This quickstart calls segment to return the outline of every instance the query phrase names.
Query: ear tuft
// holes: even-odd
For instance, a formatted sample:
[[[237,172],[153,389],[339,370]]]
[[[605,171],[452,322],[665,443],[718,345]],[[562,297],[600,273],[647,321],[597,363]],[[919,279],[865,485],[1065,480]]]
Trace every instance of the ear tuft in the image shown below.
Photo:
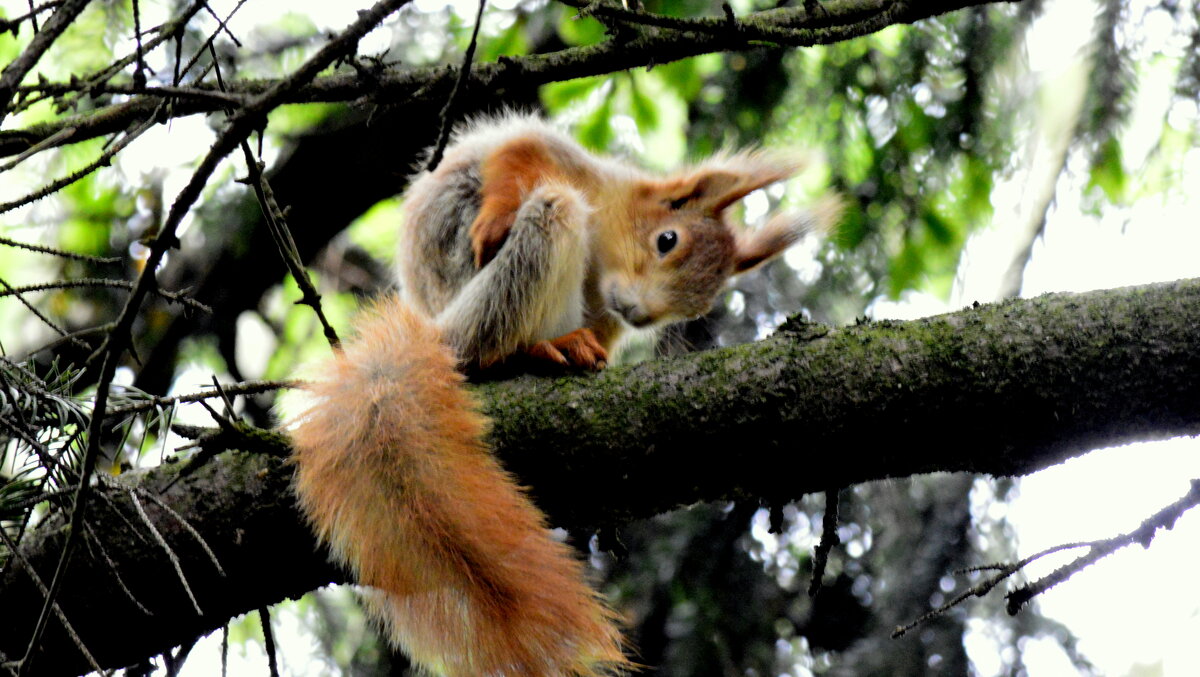
[[[804,212],[776,215],[764,226],[754,231],[743,232],[738,235],[734,257],[734,273],[744,273],[775,257],[808,234],[829,232],[837,225],[844,208],[843,200],[835,195],[825,195]]]
[[[671,209],[694,209],[717,215],[735,202],[756,190],[790,177],[807,164],[807,160],[799,155],[791,156],[760,151],[748,151],[729,155],[719,155],[705,162],[680,178],[669,184],[667,202]]]

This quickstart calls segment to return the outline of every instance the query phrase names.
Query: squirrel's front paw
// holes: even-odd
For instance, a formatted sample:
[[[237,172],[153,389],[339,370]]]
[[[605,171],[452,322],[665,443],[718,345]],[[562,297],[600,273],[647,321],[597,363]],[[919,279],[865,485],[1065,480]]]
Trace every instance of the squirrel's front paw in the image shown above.
[[[608,363],[608,354],[591,329],[581,328],[549,341],[542,341],[524,350],[526,354],[535,359],[549,361],[565,367],[574,367],[595,370],[603,369]]]

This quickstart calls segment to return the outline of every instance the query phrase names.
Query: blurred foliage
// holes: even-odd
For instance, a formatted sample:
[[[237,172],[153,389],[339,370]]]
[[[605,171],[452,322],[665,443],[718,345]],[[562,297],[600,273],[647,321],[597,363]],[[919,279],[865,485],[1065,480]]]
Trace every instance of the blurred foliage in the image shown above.
[[[814,152],[822,162],[780,190],[765,191],[745,213],[751,221],[776,208],[799,208],[826,188],[846,197],[848,212],[836,232],[739,281],[713,316],[671,331],[658,350],[666,353],[757,339],[796,312],[833,325],[854,321],[875,301],[916,292],[949,297],[966,242],[997,215],[996,187],[1022,170],[1039,123],[1056,114],[1052,79],[1029,71],[1030,29],[1056,0],[1029,0],[1015,5],[985,5],[831,46],[712,55],[543,86],[540,103],[590,148],[619,154],[654,168],[672,167],[728,147],[754,145]],[[841,548],[834,551],[823,592],[811,601],[805,593],[824,505],[818,496],[786,507],[740,503],[678,511],[604,537],[628,549],[619,559],[595,551],[612,597],[630,619],[643,662],[662,666],[661,674],[914,674],[966,663],[961,641],[968,612],[985,618],[1011,673],[1020,671],[1020,638],[1043,633],[1056,637],[1081,667],[1070,633],[1028,613],[1006,627],[991,602],[953,613],[916,638],[879,643],[891,623],[905,622],[964,582],[936,578],[987,544],[989,561],[1010,556],[1011,532],[986,514],[988,502],[1005,500],[1005,491],[921,479],[904,485],[857,488],[844,494]],[[1083,74],[1083,108],[1067,126],[1069,153],[1053,179],[1084,193],[1095,215],[1142,198],[1184,192],[1182,167],[1196,153],[1200,91],[1200,3],[1190,0],[1078,2],[1080,20],[1095,18]],[[70,486],[88,413],[71,381],[76,370],[52,359],[63,342],[12,298],[0,300],[4,355],[39,356],[39,362],[0,361],[0,408],[5,424],[0,452],[0,527],[13,534],[60,507],[54,490]],[[57,194],[0,218],[1,235],[95,256],[124,256],[137,236],[136,224],[161,216],[162,203],[146,207],[146,197],[177,189],[195,161],[163,151],[157,174],[124,157]],[[224,336],[192,336],[167,380],[182,392],[213,375],[291,378],[300,364],[327,351],[310,309],[293,305],[299,293],[273,252],[262,252],[263,265],[278,266],[280,281]],[[351,11],[334,3],[304,13],[289,11],[230,22],[241,44],[219,35],[214,48],[225,79],[280,77],[314,52]],[[363,214],[313,265],[334,327],[346,327],[359,296],[391,284],[368,260],[389,258],[397,203],[392,199]],[[477,61],[598,43],[609,36],[601,23],[555,3],[519,2],[490,7],[484,17]],[[459,62],[472,28],[475,6],[429,3],[410,7],[361,46],[365,62],[406,67]],[[349,674],[400,674],[402,663],[381,648],[344,591],[307,597],[295,614],[311,621],[323,663]],[[27,81],[87,76],[133,50],[130,1],[93,3]],[[0,247],[0,277],[12,283],[98,277],[132,279],[133,269]],[[86,330],[116,317],[125,292],[86,287],[25,295],[68,331]],[[202,257],[239,213],[237,169],[228,166],[211,184],[177,255]],[[282,107],[271,114],[263,141],[267,159],[284,161],[293,140],[358,113],[351,102]],[[93,161],[106,145],[97,139],[38,156],[6,174],[0,200],[11,200]],[[156,462],[176,410],[125,418],[111,430],[112,468]],[[119,101],[115,94],[70,97],[66,110],[34,97],[5,126],[18,128]],[[1128,134],[1146,82],[1170,82],[1147,148]],[[649,0],[646,10],[676,17],[720,14],[717,4],[695,0]],[[217,26],[202,12],[184,34],[178,54],[195,53]],[[142,0],[143,29],[179,13],[186,2]],[[170,82],[176,50],[149,54],[152,84]],[[18,35],[0,34],[0,63],[10,62],[30,36],[27,27]],[[256,618],[233,625],[233,642],[262,641]],[[157,305],[142,317],[138,333],[169,316]],[[738,15],[775,5],[758,0],[731,2]],[[26,2],[0,2],[0,18],[27,12]],[[189,79],[212,64],[203,51]],[[126,388],[121,403],[146,397]],[[781,517],[778,534],[769,530],[770,514]]]

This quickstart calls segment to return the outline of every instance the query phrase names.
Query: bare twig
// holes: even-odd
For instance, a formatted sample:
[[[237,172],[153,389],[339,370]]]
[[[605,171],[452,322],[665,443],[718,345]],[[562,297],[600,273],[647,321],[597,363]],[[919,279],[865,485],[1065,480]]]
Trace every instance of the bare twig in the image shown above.
[[[167,669],[167,677],[176,677],[179,673],[191,651],[199,640],[201,636],[193,636],[177,648],[174,653],[168,652],[163,654],[164,662]]]
[[[8,246],[51,255],[72,260],[82,261],[98,265],[107,265],[118,264],[122,262],[121,257],[96,257],[67,251],[36,244],[21,242],[0,236],[0,245]]]
[[[45,598],[49,599],[49,591],[42,579],[4,529],[0,529],[0,538],[13,556],[26,572]],[[104,675],[110,675],[111,671],[103,670],[76,632],[57,603],[53,603],[52,610],[61,623],[63,627],[93,670]],[[18,674],[25,669],[26,661],[22,661]]]
[[[738,20],[738,29],[732,31],[725,15],[675,21],[698,21],[713,26],[707,31],[695,26],[641,32],[631,40],[616,40],[544,54],[473,64],[470,77],[476,92],[495,92],[519,82],[526,86],[619,71],[653,62],[661,64],[705,53],[750,49],[766,42],[791,45],[828,44],[868,34],[894,23],[908,23],[966,7],[1012,0],[931,0],[922,3],[898,2],[891,0],[827,0],[819,17],[800,7],[785,7],[748,14]],[[455,73],[442,66],[385,72],[370,82],[355,73],[326,76],[288,92],[289,103],[351,101],[368,97],[376,103],[405,103],[437,97],[440,102],[452,86]],[[112,132],[115,124],[129,125],[129,119],[140,118],[147,112],[147,102],[138,99],[83,116],[35,125],[11,132],[0,132],[0,156],[12,155],[65,126],[77,126],[77,139],[93,138]],[[247,103],[273,86],[271,81],[231,83],[229,92],[245,96]],[[177,116],[219,110],[225,105],[192,100],[175,107],[168,115]],[[767,40],[772,30],[782,34]]]
[[[486,0],[478,0],[478,7],[471,38],[464,54],[463,61],[453,87],[441,113],[441,121],[437,143],[431,153],[424,170],[432,172],[440,162],[449,139],[450,131],[457,118],[457,105],[462,91],[471,73],[471,67],[476,47],[483,14],[486,4]]]
[[[48,10],[56,8],[62,4],[62,0],[56,0],[36,6],[33,5],[33,1],[29,0],[29,12],[9,19],[0,19],[0,33],[10,32],[11,31],[15,33],[19,28],[20,24],[25,21],[30,21],[34,32],[38,32],[39,28],[37,20],[37,15]]]
[[[1089,544],[1090,551],[1035,582],[1020,587],[1008,593],[1006,611],[1011,615],[1015,615],[1029,600],[1071,577],[1078,572],[1119,549],[1136,543],[1148,548],[1160,529],[1171,529],[1180,516],[1200,503],[1200,479],[1193,479],[1188,493],[1173,503],[1165,507],[1142,522],[1137,529],[1114,537]]]
[[[34,650],[38,645],[49,613],[62,582],[89,498],[89,487],[99,456],[109,392],[120,356],[130,346],[132,325],[145,296],[158,285],[154,274],[168,249],[178,245],[177,229],[220,163],[265,120],[266,114],[285,100],[287,96],[314,78],[320,71],[355,48],[360,38],[409,0],[381,0],[368,10],[360,11],[356,20],[291,74],[251,101],[229,120],[227,127],[218,137],[172,205],[157,236],[151,245],[144,269],[120,314],[113,330],[93,356],[102,360],[97,383],[97,392],[81,469],[81,479],[72,510],[69,526],[43,608],[36,623],[20,667],[22,677],[32,669]]]
[[[129,491],[130,498],[139,516],[154,539],[167,555],[175,570],[177,578],[181,583],[189,599],[192,603],[197,615],[204,615],[182,569],[180,561],[177,555],[154,525],[149,516],[145,511],[135,491]]]
[[[297,246],[286,223],[285,217],[276,200],[268,182],[262,171],[262,167],[255,158],[248,143],[243,141],[241,145],[248,169],[248,182],[253,188],[269,231],[286,266],[302,293],[301,299],[297,303],[310,306],[314,311],[323,329],[324,335],[332,348],[339,348],[340,340],[336,332],[324,314],[321,304],[321,296],[314,286],[300,258]]]
[[[64,336],[60,336],[37,349],[30,352],[30,355],[49,350],[54,350],[62,344],[66,342],[75,342],[83,337],[108,333],[115,325],[115,323],[106,323],[96,326],[78,330]],[[89,344],[87,349],[92,350]]]
[[[222,92],[202,86],[161,85],[148,87],[131,84],[98,83],[88,87],[87,92],[94,94],[142,95],[147,97],[177,99],[193,99],[210,103],[219,107],[238,106],[245,102],[246,95]],[[79,92],[82,85],[78,83],[42,83],[21,86],[18,90],[47,95],[61,95]],[[63,144],[64,139],[56,138],[42,142],[38,150]]]
[[[227,23],[248,0],[240,0],[223,20],[218,17],[205,5],[207,10],[218,20],[218,27],[196,51],[186,64],[175,76],[174,82],[178,84],[182,78],[199,60],[206,51],[210,53],[214,66],[219,74],[219,65],[218,58],[213,47],[216,37],[223,30],[228,33],[231,39],[240,46],[236,38],[228,31]],[[235,98],[233,103],[240,103],[240,98]],[[222,96],[228,96],[222,87]]]
[[[72,339],[68,331],[46,316],[24,297],[21,290],[14,288],[4,279],[0,277],[0,284],[4,289],[4,291],[0,291],[0,295],[14,295],[22,305],[24,305],[31,313],[63,338],[85,349],[90,347],[77,338]]]
[[[108,415],[115,416],[145,411],[158,407],[168,407],[178,403],[191,403],[216,397],[220,397],[220,393],[214,390],[171,397],[163,397],[147,394],[145,401],[114,407],[108,411]],[[222,388],[227,394],[240,395],[249,395],[262,393],[280,389],[298,387],[300,381],[247,381],[242,383],[230,384],[224,384]]]
[[[141,53],[147,53],[167,41],[181,35],[189,22],[199,10],[207,5],[207,0],[196,0],[187,7],[178,18],[161,26],[155,37],[141,45]],[[119,59],[100,71],[81,79],[85,91],[112,78],[140,57],[139,52],[135,52]]]
[[[823,518],[822,537],[815,549],[813,563],[813,572],[808,591],[809,597],[815,597],[820,590],[830,551],[841,542],[837,532],[839,519],[840,489],[833,488],[825,491],[825,498],[826,504]]]
[[[276,647],[271,622],[269,607],[263,606],[258,609],[259,615],[264,637],[264,646],[268,661],[269,672],[272,677],[279,677],[278,666],[276,656]]]
[[[88,4],[89,0],[64,0],[32,39],[20,55],[6,66],[0,73],[0,123],[7,116],[12,98],[18,85],[36,64],[42,56]],[[26,668],[23,662],[22,671]]]
[[[133,80],[135,86],[140,88],[145,86],[146,82],[146,77],[145,72],[148,68],[144,60],[144,47],[142,41],[141,21],[139,0],[132,0],[132,8],[134,27],[134,33],[136,48],[136,65]]]
[[[83,288],[114,288],[130,290],[134,288],[134,283],[128,281],[105,278],[80,278],[76,279],[32,284],[19,287],[8,287],[0,293],[0,298],[7,296],[33,292],[60,289]],[[154,292],[158,295],[171,301],[180,303],[194,309],[208,313],[212,313],[212,308],[179,292],[173,292],[156,288]]]
[[[52,135],[31,146],[23,152],[18,155],[11,161],[0,167],[0,173],[11,170],[30,157],[48,148],[63,144],[73,136],[76,130],[74,127],[67,127],[59,130]]]
[[[263,166],[256,159],[247,141],[243,139],[240,144],[247,167],[247,181],[252,187],[269,231],[284,262],[303,295],[298,303],[310,306],[317,316],[327,340],[335,350],[339,347],[340,341],[334,329],[324,314],[320,295],[316,290],[301,260],[293,237],[287,225],[284,210],[280,208],[269,183],[263,173]],[[214,49],[212,59],[219,86],[225,87]]]
[[[221,677],[226,677],[228,664],[229,632],[229,625],[227,623],[222,626],[222,636],[220,656],[221,660]]]
[[[134,491],[140,493],[150,499],[170,516],[175,519],[178,524],[194,538],[210,560],[219,574],[225,577],[225,572],[219,560],[201,534],[182,516],[157,496],[144,489],[139,488]]]
[[[983,597],[1003,581],[1033,562],[1049,555],[1071,549],[1088,548],[1090,551],[1035,582],[1014,589],[1006,595],[1008,613],[1013,616],[1031,599],[1119,549],[1136,543],[1148,547],[1159,529],[1171,529],[1182,514],[1200,503],[1200,479],[1194,479],[1187,494],[1148,518],[1135,530],[1107,539],[1094,541],[1066,543],[1048,548],[1015,562],[989,564],[966,568],[955,573],[991,571],[996,572],[940,606],[925,613],[907,625],[896,628],[892,634],[893,638],[900,637],[919,625],[943,614],[972,596]]]
[[[242,47],[242,43],[237,38],[228,28],[227,23],[237,11],[247,0],[240,0],[230,13],[223,19],[212,10],[206,3],[204,8],[210,16],[218,22],[218,29],[198,51],[198,53],[205,51],[211,44],[216,35],[224,32],[229,39],[233,42],[236,47]]]
[[[60,178],[25,196],[9,202],[0,204],[0,214],[4,213],[28,204],[52,194],[76,182],[90,174],[101,166],[108,166],[115,155],[156,123],[156,115],[151,115],[149,118],[123,136],[115,143],[104,151],[91,163],[67,176]]]
[[[141,603],[127,586],[122,577],[118,565],[112,560],[104,546],[102,541],[96,534],[91,525],[85,523],[87,534],[95,546],[101,557],[112,572],[115,580],[128,599],[146,615],[155,615]]]

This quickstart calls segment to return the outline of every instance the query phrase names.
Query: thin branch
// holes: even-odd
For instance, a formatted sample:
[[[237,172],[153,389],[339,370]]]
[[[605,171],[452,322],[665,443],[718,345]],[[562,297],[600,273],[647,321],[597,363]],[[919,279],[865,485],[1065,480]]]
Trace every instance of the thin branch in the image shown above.
[[[13,160],[0,167],[0,173],[8,171],[14,168],[30,157],[42,151],[55,146],[64,144],[75,134],[76,130],[74,127],[66,127],[59,130],[52,135],[43,139],[16,156]]]
[[[264,646],[268,661],[269,674],[273,677],[279,677],[278,666],[276,656],[276,645],[272,628],[269,607],[263,606],[258,609],[258,613],[264,636]]]
[[[222,627],[222,637],[220,654],[221,666],[221,677],[227,677],[228,658],[229,638],[229,626],[226,622]]]
[[[1093,543],[1089,552],[1037,581],[1020,587],[1008,593],[1006,609],[1010,615],[1015,615],[1029,600],[1071,577],[1078,572],[1119,549],[1136,543],[1148,548],[1160,529],[1171,529],[1180,516],[1200,503],[1200,479],[1193,479],[1188,493],[1145,520],[1137,529],[1115,537]]]
[[[943,0],[915,3],[880,0],[827,0],[819,16],[799,7],[786,7],[754,13],[739,19],[734,31],[724,15],[680,21],[702,21],[712,25],[711,30],[701,30],[692,24],[687,30],[651,27],[631,37],[555,52],[474,64],[471,70],[472,91],[481,96],[517,85],[527,86],[610,73],[635,67],[666,63],[701,54],[758,48],[763,42],[792,45],[828,44],[872,33],[891,23],[908,23],[968,7],[1014,1],[1010,0]],[[378,79],[366,80],[356,73],[333,74],[288,91],[286,103],[340,102],[367,99],[379,104],[410,104],[435,100],[442,102],[453,85],[456,69],[434,66],[382,73]],[[0,156],[12,155],[65,126],[76,126],[79,140],[104,135],[146,114],[148,103],[140,98],[83,116],[29,126],[22,130],[0,133]],[[176,105],[168,114],[175,117],[223,109],[224,105],[189,100]],[[248,101],[274,84],[270,81],[246,81],[229,85],[230,92],[247,96]]]
[[[53,603],[52,608],[54,613],[77,648],[94,671],[106,675],[110,675],[111,671],[102,669],[74,629],[57,603]],[[49,591],[35,569],[8,535],[4,529],[0,529],[0,537],[11,554],[26,572],[45,598],[49,601]],[[19,675],[26,670],[27,658],[22,661],[17,674]]]
[[[68,331],[46,316],[24,297],[21,291],[12,287],[6,280],[0,277],[0,284],[4,289],[4,291],[0,291],[0,295],[14,295],[22,305],[41,321],[57,333],[64,339],[68,340],[80,347],[87,349],[91,347],[76,338],[72,338]]]
[[[240,45],[235,37],[228,31],[227,23],[248,0],[240,0],[223,20],[216,16],[211,9],[205,6],[218,22],[218,27],[196,51],[188,62],[175,76],[175,83],[178,84],[183,76],[196,64],[205,52],[210,52],[214,67],[219,74],[219,62],[213,46],[217,35],[223,30],[228,33],[232,40]],[[226,97],[230,96],[220,86],[219,93]],[[241,98],[237,97],[231,103],[241,104]]]
[[[108,412],[108,416],[116,416],[146,411],[155,408],[163,408],[171,406],[177,403],[192,403],[221,396],[219,392],[213,390],[171,397],[162,397],[149,394],[145,394],[145,401],[113,407]],[[236,395],[249,395],[262,393],[280,389],[298,387],[301,381],[247,381],[231,385],[227,384],[221,386],[226,393]]]
[[[74,172],[50,183],[24,197],[5,203],[0,203],[0,214],[7,212],[41,199],[55,193],[87,176],[100,167],[110,165],[113,157],[157,122],[155,114],[139,124],[136,128],[122,136],[118,141],[104,151],[93,162]]]
[[[208,557],[216,570],[220,575],[225,576],[225,571],[216,555],[200,533],[181,515],[153,493],[137,487],[134,492],[140,493],[150,499],[170,516],[175,519],[186,532],[191,535]]]
[[[102,542],[95,532],[91,525],[85,523],[87,533],[91,540],[95,545],[105,563],[112,572],[118,586],[130,601],[141,611],[148,616],[154,614],[140,602],[128,587],[121,576],[118,565],[112,559],[108,554]]]
[[[129,290],[134,289],[134,283],[126,280],[120,280],[105,278],[79,278],[67,280],[39,283],[14,288],[6,285],[6,289],[0,292],[0,298],[24,293],[60,289],[87,288],[113,288]],[[187,296],[182,293],[169,291],[156,288],[154,293],[164,298],[207,313],[212,313],[212,308]]]
[[[203,612],[200,607],[184,573],[178,556],[155,526],[143,507],[137,496],[137,492],[132,490],[128,493],[137,513],[155,541],[166,554],[175,570],[178,579],[182,585],[197,614],[202,616]]]
[[[251,184],[270,234],[289,272],[303,294],[298,303],[310,306],[316,314],[328,342],[335,350],[340,346],[340,339],[325,315],[321,303],[321,297],[313,285],[300,257],[295,241],[287,225],[284,210],[280,208],[268,181],[263,173],[263,166],[255,158],[248,142],[244,138],[240,144],[247,167],[247,181]],[[224,86],[214,50],[213,57],[218,84]]]
[[[943,614],[972,596],[983,597],[1005,580],[1033,562],[1049,555],[1071,549],[1088,548],[1088,552],[1037,581],[1019,587],[1006,594],[1008,615],[1014,615],[1035,596],[1044,592],[1119,549],[1137,543],[1147,548],[1160,529],[1171,529],[1180,516],[1200,503],[1200,479],[1194,479],[1187,494],[1146,519],[1138,528],[1130,532],[1102,540],[1061,544],[1040,551],[1015,562],[989,564],[970,567],[954,572],[960,574],[987,571],[996,572],[938,607],[925,613],[907,625],[896,628],[892,634],[893,639],[899,637],[918,626]]]
[[[208,41],[201,48],[198,52],[206,50],[217,34],[224,32],[229,39],[233,42],[236,47],[242,47],[243,45],[227,26],[228,22],[237,11],[247,0],[239,0],[238,4],[231,11],[223,20],[214,10],[206,4],[205,9],[210,16],[218,22],[218,29]]]
[[[331,347],[338,348],[341,340],[325,315],[321,303],[321,296],[314,287],[308,274],[301,261],[297,247],[288,227],[284,216],[262,171],[262,165],[255,159],[247,141],[241,143],[248,170],[248,182],[253,188],[269,231],[286,266],[303,295],[297,303],[310,306],[314,311],[323,329],[324,335]]]
[[[0,245],[8,246],[51,255],[63,258],[91,263],[97,265],[109,265],[122,263],[123,259],[119,257],[98,257],[71,252],[36,244],[21,242],[0,236]]]
[[[88,4],[90,0],[64,0],[32,39],[23,52],[0,72],[0,123],[7,116],[12,98],[17,86],[37,63],[43,55]],[[26,665],[22,664],[22,673]]]
[[[82,83],[42,83],[21,86],[18,90],[50,96],[58,96],[85,91],[92,95],[105,94],[113,94],[130,96],[139,95],[158,98],[181,99],[193,99],[207,102],[222,107],[243,105],[246,99],[245,95],[224,92],[201,86],[162,85],[146,87],[133,84],[122,84],[102,83],[89,86],[86,90],[81,90]],[[56,143],[43,145],[61,145],[61,139],[53,139]]]
[[[56,8],[62,4],[62,0],[56,0],[44,3],[35,7],[31,0],[29,0],[30,11],[25,14],[19,15],[10,19],[0,19],[0,33],[4,33],[11,32],[15,34],[19,29],[20,24],[25,21],[30,21],[34,32],[38,32],[39,28],[37,21],[37,15],[48,10]]]
[[[824,491],[826,504],[823,518],[822,537],[815,549],[813,563],[813,572],[808,591],[809,597],[815,597],[821,589],[824,573],[827,565],[829,553],[840,541],[837,531],[839,519],[840,489],[835,488]]]
[[[37,349],[30,352],[30,355],[49,350],[54,350],[66,342],[74,342],[79,340],[83,337],[101,334],[105,334],[111,331],[115,324],[111,322],[78,330],[57,338],[51,341]],[[91,346],[87,345],[87,350],[91,351]]]
[[[160,27],[156,36],[142,45],[143,54],[153,50],[163,43],[176,37],[182,35],[188,23],[201,9],[207,5],[207,0],[196,0],[188,6],[178,18],[167,23]],[[116,61],[105,68],[90,75],[80,79],[84,87],[82,91],[90,91],[90,87],[106,82],[139,58],[138,52],[136,51]]]
[[[359,39],[409,0],[381,0],[370,9],[359,12],[357,20],[327,44],[293,73],[250,102],[237,114],[233,116],[173,203],[161,229],[151,245],[145,266],[112,331],[92,357],[102,358],[92,419],[88,428],[87,447],[84,454],[79,489],[76,495],[67,532],[45,603],[36,623],[20,668],[22,677],[31,669],[33,655],[42,635],[52,603],[62,583],[88,500],[90,483],[99,455],[109,391],[120,355],[130,346],[132,326],[144,298],[157,283],[155,273],[168,248],[177,246],[176,230],[223,159],[263,122],[267,113],[284,101],[288,95],[308,82],[335,60],[355,48]]]
[[[908,624],[896,628],[891,635],[893,639],[898,638],[922,624],[943,614],[972,596],[983,597],[1003,581],[1029,564],[1046,556],[1069,549],[1089,547],[1092,543],[1081,542],[1056,545],[1041,551],[1016,562],[981,565],[957,570],[956,574],[964,574],[980,571],[996,571],[997,573],[972,586],[942,605],[923,614]]]
[[[146,82],[145,72],[148,68],[144,60],[144,47],[142,41],[141,20],[139,0],[132,0],[132,8],[134,27],[134,34],[136,46],[135,52],[136,56],[136,65],[133,77],[133,82],[136,87],[144,87]]]
[[[478,8],[470,41],[465,51],[462,64],[459,69],[458,76],[441,113],[441,122],[437,142],[427,162],[425,170],[431,173],[440,162],[449,139],[450,131],[457,117],[457,110],[460,93],[464,88],[471,72],[471,67],[476,47],[483,14],[486,4],[486,0],[478,0]]]

